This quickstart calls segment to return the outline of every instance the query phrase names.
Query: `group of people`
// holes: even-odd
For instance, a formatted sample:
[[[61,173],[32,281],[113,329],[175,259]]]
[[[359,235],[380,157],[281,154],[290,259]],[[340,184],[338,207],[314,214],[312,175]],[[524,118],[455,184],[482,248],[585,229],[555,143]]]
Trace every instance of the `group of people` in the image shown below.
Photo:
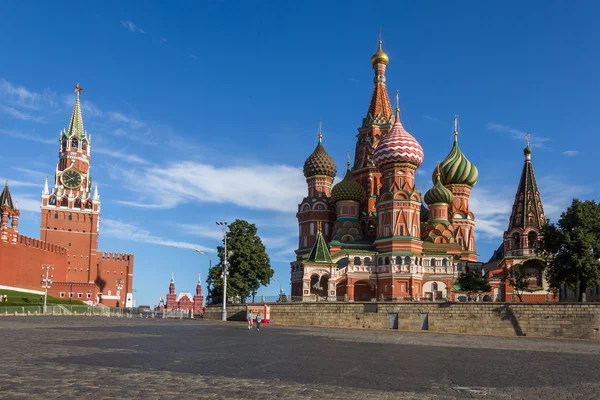
[[[4,295],[0,295],[0,298],[1,302],[8,302],[8,298],[6,294],[2,294]]]
[[[247,315],[248,325],[248,329],[251,330],[253,329],[253,321],[254,317],[251,311],[249,311]],[[260,328],[260,324],[262,320],[262,318],[260,314],[257,314],[255,320],[256,320],[257,332]]]

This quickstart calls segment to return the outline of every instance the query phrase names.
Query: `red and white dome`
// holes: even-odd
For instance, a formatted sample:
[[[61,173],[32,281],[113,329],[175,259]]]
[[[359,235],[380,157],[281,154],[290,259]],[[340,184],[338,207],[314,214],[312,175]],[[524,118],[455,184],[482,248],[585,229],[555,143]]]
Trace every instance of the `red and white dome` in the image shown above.
[[[414,165],[416,169],[421,165],[424,159],[424,153],[422,147],[414,137],[403,128],[397,111],[395,122],[392,129],[379,143],[374,152],[374,163],[379,168],[387,164],[396,163],[406,163]]]

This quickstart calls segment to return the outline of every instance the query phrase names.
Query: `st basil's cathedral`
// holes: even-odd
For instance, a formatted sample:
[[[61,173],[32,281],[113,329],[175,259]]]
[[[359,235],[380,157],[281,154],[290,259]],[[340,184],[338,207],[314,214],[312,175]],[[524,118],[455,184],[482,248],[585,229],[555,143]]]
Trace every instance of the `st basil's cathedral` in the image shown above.
[[[386,87],[386,70],[389,59],[380,42],[378,51],[371,58],[374,74],[374,88],[367,114],[359,127],[353,165],[348,161],[344,177],[338,184],[332,185],[338,169],[324,147],[320,130],[318,146],[306,160],[303,170],[308,186],[308,194],[298,206],[299,242],[295,260],[291,264],[292,296],[299,300],[345,300],[354,301],[389,300],[454,300],[456,291],[455,280],[468,264],[477,261],[475,241],[475,216],[469,206],[471,192],[478,179],[478,168],[466,158],[459,146],[458,118],[454,118],[453,138],[449,154],[433,171],[431,188],[424,194],[418,191],[415,182],[416,172],[424,160],[424,151],[418,140],[405,129],[401,121],[398,105],[393,110]],[[540,228],[544,218],[540,203],[533,206],[536,217],[530,225]],[[504,300],[507,290],[493,281],[497,300]],[[540,200],[536,185],[535,191],[525,195]],[[519,247],[528,239],[519,239]],[[510,268],[511,261],[501,264]],[[512,239],[513,228],[508,229]],[[500,262],[494,262],[494,270]]]

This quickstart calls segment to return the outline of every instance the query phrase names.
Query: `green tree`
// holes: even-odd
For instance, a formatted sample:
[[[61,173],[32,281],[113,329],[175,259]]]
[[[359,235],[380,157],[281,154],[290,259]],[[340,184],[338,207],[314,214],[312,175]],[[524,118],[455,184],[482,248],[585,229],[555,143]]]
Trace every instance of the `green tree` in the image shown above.
[[[526,274],[518,267],[513,267],[508,273],[506,280],[512,287],[514,294],[516,294],[520,302],[523,302],[522,296],[525,291],[529,291],[529,280]]]
[[[586,288],[595,284],[600,284],[600,205],[594,201],[581,201],[574,198],[571,206],[561,214],[557,224],[547,223],[542,230],[542,239],[540,243],[540,252],[545,258],[547,263],[546,274],[550,288],[555,292],[559,290],[562,282],[569,288],[575,290],[579,289],[580,295],[584,293]]]
[[[226,232],[227,242],[227,249],[229,254],[228,261],[227,298],[241,297],[243,301],[248,296],[255,295],[261,285],[268,285],[274,273],[270,265],[270,260],[265,247],[257,233],[257,229],[255,225],[239,219],[228,226],[229,230]],[[210,269],[206,280],[208,288],[207,301],[211,304],[221,303],[223,296],[223,279],[222,275],[224,258],[224,246],[217,247],[220,262]]]
[[[461,291],[466,292],[468,297],[469,301],[473,298],[473,295],[475,295],[475,301],[481,296],[481,294],[490,292],[492,288],[486,276],[482,276],[481,271],[477,268],[470,268],[458,276],[457,283],[461,290]]]

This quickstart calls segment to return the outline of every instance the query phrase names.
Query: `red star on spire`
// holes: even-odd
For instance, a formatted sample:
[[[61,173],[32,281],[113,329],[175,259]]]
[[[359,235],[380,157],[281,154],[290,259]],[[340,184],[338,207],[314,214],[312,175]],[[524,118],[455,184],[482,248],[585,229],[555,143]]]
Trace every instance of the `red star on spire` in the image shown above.
[[[78,82],[75,86],[74,84],[75,90],[75,92],[79,95],[82,90],[83,90],[80,86]]]

